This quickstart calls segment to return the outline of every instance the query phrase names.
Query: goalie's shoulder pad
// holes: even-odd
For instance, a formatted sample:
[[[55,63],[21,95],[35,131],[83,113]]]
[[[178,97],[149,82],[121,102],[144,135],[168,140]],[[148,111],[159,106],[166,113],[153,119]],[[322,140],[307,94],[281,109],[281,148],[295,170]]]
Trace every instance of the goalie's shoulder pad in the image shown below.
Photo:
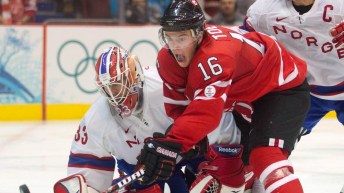
[[[55,183],[54,188],[54,193],[70,193],[74,192],[85,193],[99,193],[99,192],[92,188],[87,186],[86,180],[84,176],[80,174],[75,174],[62,179]]]

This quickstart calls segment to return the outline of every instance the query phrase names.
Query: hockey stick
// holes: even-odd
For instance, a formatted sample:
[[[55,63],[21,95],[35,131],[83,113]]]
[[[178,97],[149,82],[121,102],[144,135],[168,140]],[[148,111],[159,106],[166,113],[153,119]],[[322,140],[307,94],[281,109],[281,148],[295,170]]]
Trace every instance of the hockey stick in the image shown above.
[[[114,192],[119,190],[139,180],[143,177],[144,173],[144,169],[142,167],[141,169],[137,171],[131,175],[126,177],[120,181],[116,184],[112,186],[105,192],[102,193],[114,193]],[[20,186],[19,185],[19,189],[20,193],[30,193],[28,186],[25,184],[24,184]]]
[[[28,186],[26,184],[22,184],[24,185],[19,186],[19,189],[20,193],[30,193]]]
[[[143,165],[141,168],[131,175],[126,177],[114,185],[109,188],[108,189],[106,192],[102,192],[105,193],[114,193],[114,192],[119,190],[139,180],[143,177],[144,173],[144,170]],[[178,164],[182,159],[182,158],[179,154],[176,161]]]
[[[144,173],[144,169],[142,168],[140,169],[131,175],[126,177],[120,181],[116,184],[112,186],[105,192],[103,193],[114,193],[114,192],[119,190],[139,180],[143,177]]]

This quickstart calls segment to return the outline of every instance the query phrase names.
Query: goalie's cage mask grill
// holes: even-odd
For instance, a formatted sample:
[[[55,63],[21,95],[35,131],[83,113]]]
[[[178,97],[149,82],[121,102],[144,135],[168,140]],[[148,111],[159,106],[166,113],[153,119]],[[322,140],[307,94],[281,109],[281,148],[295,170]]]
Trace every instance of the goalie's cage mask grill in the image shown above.
[[[111,48],[103,52],[98,59],[95,67],[96,73],[96,82],[99,92],[108,99],[109,102],[114,106],[121,109],[115,109],[123,113],[122,107],[128,111],[132,111],[135,106],[138,96],[139,89],[142,88],[142,83],[143,79],[142,70],[138,60],[134,55],[130,55],[127,51],[121,48],[117,47],[111,47]]]

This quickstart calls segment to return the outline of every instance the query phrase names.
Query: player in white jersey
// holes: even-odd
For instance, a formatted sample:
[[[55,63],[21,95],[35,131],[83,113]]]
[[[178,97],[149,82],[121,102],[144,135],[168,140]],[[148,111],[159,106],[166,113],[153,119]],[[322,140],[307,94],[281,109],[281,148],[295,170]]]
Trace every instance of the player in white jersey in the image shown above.
[[[307,62],[307,78],[311,88],[311,106],[303,126],[304,127],[303,134],[307,134],[311,132],[312,128],[330,111],[336,111],[338,120],[344,125],[344,47],[340,45],[343,43],[344,19],[344,1],[337,0],[258,0],[248,9],[246,20],[242,28],[248,31],[258,31],[273,36],[281,43],[292,53],[301,58]],[[336,24],[340,24],[336,28],[332,34],[334,37],[329,33]]]
[[[119,170],[124,172],[129,175],[134,172],[137,161],[136,157],[139,155],[146,139],[152,137],[154,132],[165,133],[166,130],[172,123],[171,119],[165,114],[163,99],[162,82],[155,66],[147,66],[142,69],[137,57],[132,55],[122,48],[112,47],[101,54],[96,65],[96,80],[99,90],[102,94],[93,104],[81,121],[78,129],[73,140],[68,165],[68,177],[61,180],[54,185],[54,193],[67,193],[75,190],[72,186],[76,184],[81,193],[89,193],[102,192],[111,186],[116,164]],[[236,128],[232,114],[226,113],[223,117],[218,129],[208,136],[210,144],[215,143],[240,143],[240,131]],[[172,178],[166,181],[172,193],[184,193],[188,192],[188,188],[185,182],[185,178],[180,168],[184,165],[182,160],[177,166]],[[162,192],[164,181],[157,184],[153,184],[147,187],[136,183],[129,187],[123,192],[155,193]],[[87,184],[87,191],[77,184]]]
[[[344,48],[332,42],[332,37],[329,32],[335,25],[341,23],[344,19],[344,1],[334,0],[285,0],[281,1],[269,0],[257,0],[249,9],[244,27],[245,29],[259,31],[273,36],[291,52],[306,61],[308,70],[307,78],[311,88],[311,107],[307,117],[304,123],[305,133],[310,133],[312,129],[320,120],[325,115],[332,110],[336,111],[338,120],[344,125]]]

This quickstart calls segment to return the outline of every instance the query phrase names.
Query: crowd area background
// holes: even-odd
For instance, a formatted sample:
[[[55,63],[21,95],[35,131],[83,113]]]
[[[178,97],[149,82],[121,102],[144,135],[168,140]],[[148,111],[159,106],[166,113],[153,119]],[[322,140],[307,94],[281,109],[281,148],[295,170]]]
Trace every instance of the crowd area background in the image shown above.
[[[97,56],[105,47],[116,45],[126,48],[139,57],[142,64],[147,65],[154,65],[156,57],[160,44],[157,34],[160,28],[159,21],[165,9],[172,0],[0,0],[0,47],[4,48],[0,50],[0,121],[23,120],[53,120],[80,119],[98,95],[93,82],[94,72],[93,65]],[[254,1],[250,0],[197,0],[204,10],[208,23],[230,26],[242,24],[248,8]]]
[[[5,24],[18,24],[41,23],[99,23],[122,24],[158,24],[165,8],[167,7],[171,0],[1,0],[0,15],[0,23]],[[256,0],[198,0],[205,13],[207,20],[214,24],[237,25],[244,19],[247,9]]]
[[[43,120],[80,119],[97,96],[97,90],[93,83],[94,71],[93,65],[97,56],[105,47],[116,45],[129,49],[133,54],[138,55],[143,65],[154,65],[157,53],[161,45],[157,33],[160,27],[159,20],[171,0],[0,0],[0,61],[0,121],[23,120]],[[229,26],[237,26],[242,24],[248,9],[256,0],[197,0],[203,9],[208,23]],[[329,117],[335,117],[335,113],[331,111]]]

